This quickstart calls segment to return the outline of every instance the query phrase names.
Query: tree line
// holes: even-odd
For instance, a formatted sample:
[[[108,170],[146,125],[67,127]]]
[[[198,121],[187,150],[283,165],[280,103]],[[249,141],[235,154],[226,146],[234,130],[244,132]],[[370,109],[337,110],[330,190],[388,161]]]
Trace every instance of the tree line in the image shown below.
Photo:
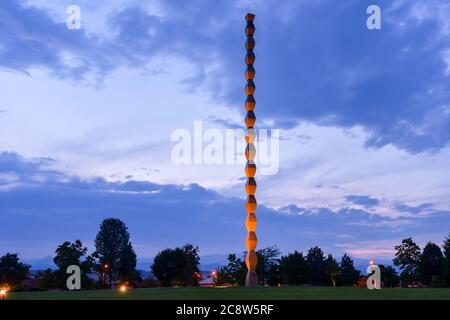
[[[258,263],[256,270],[260,284],[273,286],[284,285],[303,285],[326,286],[350,286],[357,285],[360,278],[360,271],[355,268],[353,260],[345,253],[338,262],[331,254],[326,255],[320,247],[316,246],[309,249],[306,253],[295,251],[286,255],[282,256],[279,250],[275,247],[271,246],[257,251]],[[228,264],[218,269],[216,283],[218,285],[244,285],[247,269],[245,264],[244,255],[240,258],[233,254],[228,255]],[[396,272],[392,267],[385,267],[391,272]]]
[[[81,275],[81,288],[86,289],[112,288],[116,283],[123,283],[132,286],[142,281],[140,274],[136,269],[137,258],[130,240],[130,236],[126,225],[119,219],[110,218],[104,220],[101,224],[95,239],[95,250],[91,255],[86,254],[88,250],[79,239],[73,242],[66,241],[57,247],[53,261],[57,268],[56,270],[49,268],[36,274],[37,287],[41,290],[60,289],[67,289],[66,281],[68,276],[66,272],[69,265],[76,265],[80,267]],[[22,285],[29,272],[31,266],[20,262],[16,254],[8,253],[0,258],[0,286],[6,287],[12,290],[26,289]],[[94,281],[90,275],[94,273],[98,274],[98,280]]]
[[[424,246],[423,250],[410,238],[404,239],[401,244],[395,247],[396,254],[393,263],[401,269],[400,278],[404,284],[413,286],[419,284],[436,287],[450,287],[450,234],[444,241],[441,251],[440,246],[434,243],[429,242]]]
[[[87,249],[79,239],[73,242],[66,241],[56,248],[53,260],[57,268],[40,271],[36,274],[37,286],[39,290],[66,289],[67,269],[70,265],[78,265],[81,271],[81,287],[85,290],[90,289],[113,288],[121,283],[131,287],[158,286],[197,286],[202,278],[200,267],[199,247],[189,244],[180,247],[164,249],[156,255],[150,270],[155,278],[142,279],[140,272],[136,269],[137,257],[132,245],[127,227],[120,219],[108,218],[102,222],[95,239],[95,251],[88,256]],[[261,285],[277,286],[282,285],[347,286],[365,286],[365,279],[355,267],[352,258],[345,254],[338,260],[330,254],[326,255],[320,247],[316,246],[304,252],[296,251],[283,255],[276,246],[270,246],[257,251],[258,261],[256,271]],[[380,265],[383,287],[410,286],[423,285],[437,287],[450,286],[450,235],[444,241],[442,248],[438,245],[430,242],[422,249],[410,238],[404,239],[401,244],[395,247],[394,265],[400,270],[399,275],[394,267]],[[11,290],[25,290],[24,279],[28,276],[31,266],[20,262],[17,254],[8,253],[0,258],[0,287],[7,287]],[[214,271],[213,279],[214,285],[244,285],[247,271],[245,263],[245,252],[240,255],[229,254],[225,265]]]

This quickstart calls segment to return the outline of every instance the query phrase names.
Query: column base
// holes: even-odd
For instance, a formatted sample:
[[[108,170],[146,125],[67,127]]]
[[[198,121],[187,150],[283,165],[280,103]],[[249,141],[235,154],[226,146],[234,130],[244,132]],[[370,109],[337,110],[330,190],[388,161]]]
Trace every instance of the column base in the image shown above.
[[[251,270],[247,272],[245,283],[246,286],[258,286],[259,284],[256,272]]]

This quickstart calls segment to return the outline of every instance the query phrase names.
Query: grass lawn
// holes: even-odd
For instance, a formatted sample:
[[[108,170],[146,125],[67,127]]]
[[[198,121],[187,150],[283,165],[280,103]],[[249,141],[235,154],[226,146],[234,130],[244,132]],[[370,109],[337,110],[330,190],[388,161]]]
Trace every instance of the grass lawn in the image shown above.
[[[267,287],[247,288],[243,287],[223,288],[157,288],[135,289],[129,291],[125,293],[120,293],[116,291],[105,290],[70,292],[20,292],[8,294],[8,299],[55,300],[87,300],[132,299],[142,300],[151,299],[160,300],[219,299],[307,299],[329,299],[333,300],[346,299],[390,299],[429,299],[450,300],[450,288],[413,288],[415,289],[384,288],[380,290],[370,290],[363,288],[353,288],[311,287]]]

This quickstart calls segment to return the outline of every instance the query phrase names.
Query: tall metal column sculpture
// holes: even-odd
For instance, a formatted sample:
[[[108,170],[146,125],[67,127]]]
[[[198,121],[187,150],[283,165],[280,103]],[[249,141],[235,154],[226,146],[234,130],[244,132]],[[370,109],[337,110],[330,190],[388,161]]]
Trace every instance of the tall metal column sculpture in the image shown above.
[[[255,60],[255,56],[253,52],[255,45],[255,41],[253,37],[255,30],[253,22],[256,15],[248,13],[245,18],[247,23],[245,30],[247,38],[245,45],[247,52],[245,59],[246,66],[245,77],[247,81],[245,88],[246,99],[245,106],[247,113],[245,118],[246,130],[245,139],[247,144],[245,154],[247,161],[245,169],[245,173],[247,177],[245,188],[247,194],[246,209],[247,213],[246,226],[248,233],[246,240],[247,252],[246,259],[246,263],[248,271],[246,278],[246,286],[251,286],[258,285],[258,281],[256,272],[257,256],[255,251],[257,244],[256,230],[257,222],[255,214],[257,204],[255,196],[256,190],[256,182],[254,178],[256,171],[256,166],[254,161],[256,153],[256,149],[254,145],[256,134],[254,127],[256,119],[254,112],[256,102],[254,98],[255,86],[253,81],[255,74],[255,70],[253,66]]]

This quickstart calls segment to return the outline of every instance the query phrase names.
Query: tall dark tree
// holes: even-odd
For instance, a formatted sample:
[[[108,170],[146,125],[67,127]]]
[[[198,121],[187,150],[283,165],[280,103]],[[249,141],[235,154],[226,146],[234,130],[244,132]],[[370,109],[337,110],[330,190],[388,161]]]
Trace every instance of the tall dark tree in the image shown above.
[[[130,241],[130,237],[126,226],[121,220],[113,218],[108,218],[101,223],[100,228],[95,240],[96,251],[93,255],[97,260],[98,266],[98,270],[104,280],[106,274],[108,280],[109,288],[112,288],[112,284],[117,281],[120,280],[134,277],[136,273],[135,267],[136,265],[135,261],[136,257],[132,249],[132,245]]]
[[[52,289],[58,288],[60,286],[60,282],[57,278],[57,276],[56,272],[49,268],[47,269],[42,271],[38,271],[36,275],[36,280],[37,286],[39,290],[46,291]]]
[[[80,267],[81,273],[81,287],[84,289],[88,289],[92,286],[92,282],[88,275],[93,267],[93,263],[90,257],[86,257],[87,251],[87,247],[83,247],[81,240],[77,240],[73,243],[67,241],[60,245],[55,251],[54,263],[58,268],[54,275],[55,283],[58,288],[66,288],[67,273],[67,268],[71,265],[76,265]],[[52,276],[47,279],[52,279]],[[50,283],[47,280],[47,285]]]
[[[135,285],[142,280],[140,274],[136,269],[137,263],[137,257],[135,252],[130,242],[122,252],[120,259],[121,263],[120,263],[118,271],[119,277],[121,281],[126,282],[130,284]]]
[[[443,281],[444,285],[449,286],[450,286],[450,233],[449,236],[444,240],[443,249],[444,258],[443,273]]]
[[[322,249],[317,246],[309,249],[307,253],[306,258],[310,271],[309,273],[312,286],[313,285],[323,285],[326,281],[326,276],[325,272],[326,262]]]
[[[384,287],[387,287],[392,288],[397,286],[399,282],[399,277],[396,270],[391,266],[389,266],[379,265],[381,274],[381,280]]]
[[[216,285],[222,286],[230,284],[233,285],[231,276],[230,275],[227,269],[227,266],[219,266],[215,271],[216,273],[216,277],[212,279],[215,286]]]
[[[425,246],[420,257],[419,268],[420,277],[425,284],[431,284],[432,280],[440,282],[444,265],[444,257],[441,250],[439,246],[429,241]]]
[[[244,260],[239,258],[234,254],[229,254],[227,259],[229,264],[218,269],[218,284],[245,285],[245,279],[247,271],[246,265]]]
[[[400,276],[402,281],[404,281],[407,285],[416,282],[419,278],[419,266],[421,253],[420,248],[411,238],[407,238],[402,240],[402,244],[398,246],[395,246],[396,253],[395,254],[394,264],[400,268],[401,272]]]
[[[310,278],[309,273],[310,271],[306,260],[304,257],[302,252],[294,251],[294,252],[280,258],[280,267],[281,279],[283,284],[292,285],[298,285],[308,283]]]
[[[199,247],[188,243],[181,248],[183,250],[190,260],[193,267],[194,272],[199,272],[198,265],[199,267],[200,262],[199,251]]]
[[[266,284],[270,286],[277,286],[282,283],[281,278],[281,272],[279,263],[277,260],[277,263],[271,264],[268,270],[265,283]]]
[[[261,284],[269,284],[268,282],[272,283],[277,281],[278,273],[278,262],[279,262],[278,258],[280,254],[280,250],[275,246],[268,246],[268,247],[261,249],[257,251],[258,262],[257,264],[256,271],[258,276],[258,280],[259,280]]]
[[[332,283],[333,287],[336,287],[336,283],[338,279],[340,273],[338,264],[331,254],[329,254],[326,261],[325,272],[325,273],[330,281]]]
[[[158,253],[151,268],[153,274],[157,277],[159,284],[163,286],[184,285],[192,286],[198,284],[196,275],[199,271],[198,267],[199,261],[198,248],[189,244],[182,247],[178,247],[174,249],[165,249]]]
[[[357,284],[360,274],[360,272],[354,267],[354,263],[350,256],[346,254],[344,254],[339,265],[339,269],[340,277],[339,275],[340,283],[344,286],[352,286],[356,284]]]
[[[71,265],[79,265],[82,257],[86,255],[87,251],[87,247],[83,247],[81,240],[77,240],[73,243],[66,241],[63,244],[59,245],[55,251],[55,256],[53,260],[56,266],[60,268],[66,268]]]
[[[6,286],[13,290],[20,289],[23,281],[25,280],[28,274],[30,267],[31,266],[20,262],[17,254],[6,253],[5,255],[0,258],[0,285]]]

